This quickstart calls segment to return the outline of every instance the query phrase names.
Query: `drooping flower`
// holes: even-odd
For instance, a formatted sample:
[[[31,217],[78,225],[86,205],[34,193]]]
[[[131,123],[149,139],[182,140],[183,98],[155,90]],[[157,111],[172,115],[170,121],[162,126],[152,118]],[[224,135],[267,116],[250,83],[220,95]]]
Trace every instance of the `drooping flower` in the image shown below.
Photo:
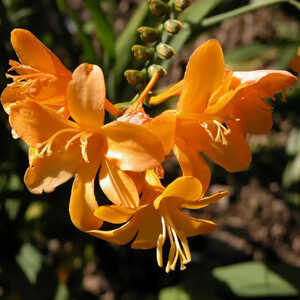
[[[270,97],[290,86],[296,81],[296,77],[286,71],[268,70],[262,70],[250,72],[235,72],[225,69],[224,58],[221,46],[216,40],[210,40],[195,50],[188,62],[184,79],[165,92],[151,99],[150,103],[156,104],[173,95],[180,95],[177,107],[177,117],[176,140],[180,140],[187,144],[197,152],[203,152],[214,162],[231,172],[239,171],[247,168],[251,160],[251,153],[246,138],[246,133],[267,133],[272,127],[272,108],[263,98]]]
[[[291,60],[289,66],[290,64],[291,69],[296,72],[300,73],[300,46],[297,51],[297,53],[296,57]]]
[[[157,253],[157,261],[159,266],[163,267],[163,248],[167,237],[169,238],[170,248],[165,272],[174,271],[179,260],[181,270],[185,269],[185,265],[191,261],[191,255],[187,239],[189,237],[210,233],[215,230],[217,225],[212,221],[195,218],[184,213],[181,209],[199,209],[217,201],[226,195],[228,192],[221,191],[207,197],[203,197],[205,192],[200,181],[194,177],[190,176],[179,177],[165,188],[161,184],[159,179],[153,171],[147,171],[145,184],[139,205],[135,207],[129,207],[121,201],[108,206],[101,206],[95,211],[95,215],[101,220],[114,224],[124,224],[120,227],[112,230],[93,230],[87,231],[87,233],[115,244],[122,245],[131,242],[131,247],[135,249],[150,249],[156,247]]]
[[[30,32],[24,29],[14,29],[11,33],[11,43],[20,61],[9,60],[10,67],[9,72],[16,72],[18,75],[7,74],[7,77],[13,79],[12,83],[8,84],[2,93],[1,101],[4,108],[8,113],[11,104],[24,100],[29,100],[38,102],[58,110],[66,110],[65,99],[68,84],[72,77],[72,73],[64,66],[58,57]]]
[[[92,213],[98,206],[94,193],[94,180],[101,163],[104,167],[100,170],[100,186],[109,184],[108,181],[119,177],[131,180],[125,171],[132,172],[142,172],[160,164],[171,149],[172,145],[167,149],[159,131],[154,130],[157,119],[153,119],[153,128],[116,120],[104,126],[105,85],[102,71],[98,66],[87,64],[82,64],[74,71],[72,79],[69,83],[66,100],[72,120],[67,120],[55,111],[34,101],[20,101],[11,107],[10,124],[16,132],[31,148],[29,156],[30,160],[30,165],[25,174],[25,182],[30,191],[36,193],[51,192],[59,185],[65,182],[75,174],[70,203],[70,215],[73,222],[79,229],[85,230],[99,227],[101,222]],[[120,181],[118,188],[121,192],[125,182]],[[173,132],[174,137],[175,123],[174,117],[173,128],[169,128],[169,132]],[[164,124],[164,114],[161,118],[160,124]],[[170,117],[165,114],[166,120]]]

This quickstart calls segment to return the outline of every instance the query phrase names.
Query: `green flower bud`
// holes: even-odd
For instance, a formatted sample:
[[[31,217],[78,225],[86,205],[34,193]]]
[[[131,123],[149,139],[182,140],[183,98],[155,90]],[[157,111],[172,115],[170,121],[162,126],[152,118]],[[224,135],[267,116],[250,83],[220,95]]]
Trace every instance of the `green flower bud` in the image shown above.
[[[172,57],[172,56],[176,54],[176,52],[170,45],[163,43],[159,43],[156,47],[156,52],[159,58],[164,59],[168,59]]]
[[[153,15],[158,16],[165,14],[168,14],[170,8],[167,3],[166,3],[161,0],[148,0],[149,4],[149,6],[150,10]]]
[[[166,69],[164,68],[160,65],[152,64],[154,65],[151,65],[148,69],[148,73],[149,77],[152,77],[153,76],[155,72],[159,72],[159,76],[162,77],[166,75],[167,73]]]
[[[182,23],[178,20],[174,19],[169,19],[164,23],[164,27],[167,32],[172,35],[177,33],[184,27]]]
[[[147,79],[147,77],[146,70],[138,71],[140,70],[129,69],[124,72],[124,74],[129,84],[136,86],[137,85],[141,83],[146,81]]]
[[[132,50],[133,54],[137,61],[138,61],[142,62],[147,60],[152,57],[154,53],[154,50],[155,49],[140,45],[134,45],[131,50]]]
[[[158,29],[150,27],[142,26],[143,27],[139,27],[137,31],[140,33],[140,37],[142,41],[147,42],[154,42],[158,39],[160,35],[160,31]]]
[[[174,0],[174,6],[176,10],[181,12],[182,11],[188,7],[192,4],[192,1],[190,0]]]

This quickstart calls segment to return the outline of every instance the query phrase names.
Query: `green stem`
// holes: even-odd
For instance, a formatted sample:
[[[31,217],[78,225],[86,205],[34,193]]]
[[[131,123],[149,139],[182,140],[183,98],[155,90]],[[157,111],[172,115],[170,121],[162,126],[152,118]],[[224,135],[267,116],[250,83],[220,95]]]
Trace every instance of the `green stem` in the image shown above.
[[[299,2],[295,0],[263,0],[247,5],[241,7],[221,14],[203,19],[201,23],[202,27],[207,27],[213,25],[214,25],[224,20],[238,16],[252,11],[257,9],[276,4],[281,3],[288,3],[297,8],[300,10],[300,2]]]

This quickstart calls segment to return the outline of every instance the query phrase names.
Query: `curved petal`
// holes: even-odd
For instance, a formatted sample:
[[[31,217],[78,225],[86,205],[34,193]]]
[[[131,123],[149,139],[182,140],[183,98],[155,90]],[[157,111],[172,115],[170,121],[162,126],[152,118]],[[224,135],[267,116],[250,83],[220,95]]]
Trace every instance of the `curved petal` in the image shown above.
[[[144,126],[150,129],[155,134],[159,137],[162,143],[164,150],[165,155],[166,155],[171,151],[174,144],[175,133],[176,123],[176,111],[175,111],[170,110],[166,111],[154,118],[149,122],[144,124]]]
[[[49,49],[30,32],[24,29],[14,29],[11,33],[11,42],[13,47],[16,52],[19,59],[21,63],[27,65],[31,66],[36,69],[42,71],[46,73],[50,73],[55,74],[61,76],[71,76],[71,74],[52,51]]]
[[[139,195],[136,187],[133,180],[130,177],[125,171],[123,171],[114,165],[113,163],[106,159],[104,159],[101,170],[99,176],[99,184],[103,191],[110,201],[117,205],[125,206],[130,207],[137,207],[139,203]]]
[[[242,84],[246,83],[254,85],[256,89],[259,89],[261,93],[261,97],[271,97],[277,93],[281,91],[295,83],[297,79],[297,77],[290,73],[286,71],[276,70],[256,70],[258,71],[242,72],[233,72],[233,76],[239,79]],[[250,98],[251,96],[250,94],[252,90],[251,88],[246,88],[248,91]]]
[[[75,123],[64,119],[59,113],[44,106],[38,104],[34,102],[29,101],[23,102],[23,101],[17,103],[11,107],[11,111],[9,119],[11,127],[15,130],[18,136],[31,146],[35,146],[40,143],[44,142],[57,132],[63,129],[76,128]]]
[[[218,88],[222,81],[225,73],[224,58],[221,46],[217,40],[210,40],[205,43],[196,49],[190,58],[187,66],[184,81],[184,85],[182,93],[178,103],[178,111],[183,112],[189,112],[198,113],[203,112],[206,107],[211,94]]]
[[[41,194],[43,191],[47,193],[51,192],[58,186],[69,180],[74,174],[78,168],[81,162],[81,157],[80,148],[78,143],[75,144],[67,150],[64,149],[64,144],[58,139],[52,144],[51,151],[52,151],[51,155],[40,156],[34,152],[35,148],[30,148],[30,165],[26,171],[24,178],[24,181],[28,189],[33,193]],[[63,137],[66,138],[65,134]]]
[[[124,170],[140,172],[157,166],[164,158],[164,151],[163,146],[159,138],[149,129],[143,126],[120,121],[113,121],[102,128],[107,137],[108,149],[107,158],[112,160],[120,168]]]
[[[97,133],[88,140],[87,150],[89,162],[83,161],[77,172],[73,183],[69,206],[70,217],[74,225],[80,230],[84,231],[96,229],[102,225],[102,221],[94,215],[94,211],[98,208],[98,204],[94,194],[94,180],[102,159],[103,159],[105,148],[103,144],[103,139]]]
[[[228,195],[228,192],[226,191],[220,191],[218,192],[213,194],[209,196],[205,197],[198,201],[193,201],[181,203],[181,207],[183,208],[192,209],[199,209],[207,206],[211,204],[215,203],[227,195]]]
[[[103,73],[100,67],[90,64],[84,63],[77,67],[73,73],[72,79],[69,84],[67,94],[67,98],[68,108],[73,119],[83,127],[91,128],[95,130],[99,130],[103,124],[104,118],[105,94],[105,85]]]
[[[208,234],[216,230],[217,226],[213,221],[198,219],[187,215],[180,211],[179,209],[171,207],[167,207],[167,213],[165,214],[166,220],[175,230],[184,234],[184,236],[189,237],[196,236],[202,234]]]
[[[159,208],[162,201],[168,201],[167,199],[171,199],[169,201],[179,203],[187,201],[196,201],[201,199],[202,193],[202,185],[200,181],[196,178],[191,176],[183,176],[176,179],[166,187],[162,194],[157,198],[155,199],[154,204],[155,210]],[[176,202],[175,200],[176,197]]]
[[[162,230],[161,218],[158,212],[154,209],[152,205],[151,205],[139,211],[138,217],[140,221],[139,223],[137,236],[131,245],[131,248],[136,249],[150,249],[156,247],[157,241],[160,234]]]
[[[239,122],[231,121],[226,122],[227,127],[230,129],[230,134],[226,135],[227,144],[215,141],[215,138],[217,134],[217,130],[215,126],[210,123],[206,129],[199,122],[190,120],[180,120],[179,122],[177,135],[180,137],[184,137],[188,144],[199,152],[204,152],[211,160],[225,169],[229,172],[237,172],[248,168],[251,161],[251,152],[243,131]]]
[[[136,209],[131,208],[117,205],[111,205],[107,206],[101,206],[96,209],[94,213],[95,216],[104,221],[109,222],[113,224],[118,224],[127,222],[136,212]]]
[[[184,84],[184,80],[181,80],[163,92],[157,95],[150,98],[149,103],[151,105],[157,105],[163,102],[169,98],[174,96],[178,96],[181,94]]]
[[[244,95],[248,93],[245,89],[241,94],[240,92],[239,99],[234,106],[233,114],[236,118],[240,119],[240,122],[243,128],[244,132],[256,134],[264,134],[268,133],[271,129],[273,124],[272,111],[272,107],[255,92],[252,93],[251,97]]]
[[[227,144],[225,145],[219,142],[212,141],[205,132],[206,136],[208,140],[207,144],[203,138],[203,152],[213,161],[218,164],[229,172],[236,172],[241,171],[247,168],[251,162],[252,154],[246,139],[241,128],[240,124],[231,120],[228,124],[228,128],[232,131],[230,134],[226,136]]]
[[[200,180],[203,189],[202,194],[204,194],[208,187],[210,183],[211,177],[211,172],[209,167],[203,156],[193,149],[193,147],[189,147],[186,142],[182,139],[177,139],[176,144],[173,150],[177,158],[182,171],[182,176],[193,176]]]
[[[105,231],[103,230],[89,230],[85,232],[93,236],[107,241],[118,245],[123,245],[129,243],[134,237],[135,236],[138,229],[138,225],[139,225],[137,217],[133,217],[132,219],[122,226],[116,229],[112,230]]]

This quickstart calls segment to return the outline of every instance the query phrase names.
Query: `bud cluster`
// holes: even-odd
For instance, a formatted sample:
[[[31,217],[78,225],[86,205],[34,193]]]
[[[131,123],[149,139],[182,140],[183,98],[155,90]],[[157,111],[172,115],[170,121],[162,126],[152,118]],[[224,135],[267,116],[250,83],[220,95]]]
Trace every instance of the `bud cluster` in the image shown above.
[[[164,76],[167,72],[160,64],[160,60],[166,60],[172,58],[176,53],[172,46],[167,43],[168,39],[178,33],[183,28],[183,24],[173,16],[176,16],[191,4],[191,0],[148,0],[150,13],[155,16],[159,16],[159,23],[156,27],[142,26],[137,29],[141,42],[142,40],[143,45],[136,44],[131,48],[134,58],[138,65],[143,66],[143,70],[126,70],[124,75],[129,83],[137,88],[147,81],[149,77],[152,77],[154,72],[158,71],[160,76]]]

